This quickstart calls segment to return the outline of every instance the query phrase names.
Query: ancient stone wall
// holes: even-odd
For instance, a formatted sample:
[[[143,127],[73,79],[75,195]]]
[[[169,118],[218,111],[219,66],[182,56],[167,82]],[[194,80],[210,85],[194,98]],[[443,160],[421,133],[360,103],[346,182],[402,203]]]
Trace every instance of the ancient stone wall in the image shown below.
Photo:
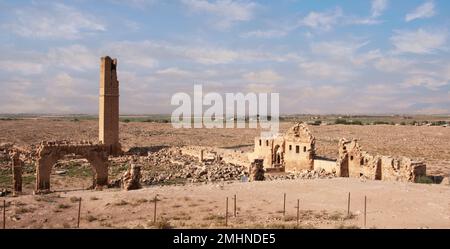
[[[377,155],[372,155],[362,150],[356,139],[351,140],[341,139],[339,143],[339,155],[336,166],[337,175],[343,177],[362,177],[366,179],[377,180],[386,180],[408,182],[416,182],[419,176],[426,176],[426,165],[422,162],[417,162],[405,157],[401,157],[397,158],[393,157]]]
[[[43,141],[38,149],[38,154],[36,174],[36,192],[46,192],[50,191],[50,176],[52,168],[56,163],[59,160],[64,156],[70,154],[75,154],[87,159],[95,172],[95,180],[94,184],[97,189],[108,185],[108,169],[109,165],[108,156],[110,147],[102,144],[93,144],[92,142],[82,141],[78,143],[71,143],[67,141],[49,142]]]
[[[314,167],[315,145],[315,139],[310,132],[306,125],[302,123],[298,123],[281,136],[270,138],[259,137],[255,138],[254,152],[248,155],[251,163],[255,159],[262,159],[265,168],[277,167],[282,168],[286,171],[291,172],[307,169],[312,170]]]

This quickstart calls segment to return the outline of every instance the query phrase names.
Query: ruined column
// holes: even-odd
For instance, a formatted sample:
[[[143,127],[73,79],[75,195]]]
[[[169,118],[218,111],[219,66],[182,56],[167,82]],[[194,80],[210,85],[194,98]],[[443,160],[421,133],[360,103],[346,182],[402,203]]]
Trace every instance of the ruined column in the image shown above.
[[[13,177],[14,195],[17,193],[21,193],[22,191],[22,171],[23,163],[20,159],[20,154],[18,153],[14,153],[12,157],[12,171]]]
[[[122,181],[122,185],[125,190],[134,190],[139,189],[142,187],[140,182],[141,180],[141,166],[134,163],[131,166],[124,175]]]
[[[249,171],[250,175],[250,181],[261,181],[265,180],[264,172],[265,173],[263,166],[263,160],[261,159],[256,159],[251,163]]]
[[[99,142],[109,146],[109,153],[114,155],[120,153],[119,134],[119,82],[117,79],[117,59],[112,59],[108,56],[101,58],[100,77],[99,113]]]

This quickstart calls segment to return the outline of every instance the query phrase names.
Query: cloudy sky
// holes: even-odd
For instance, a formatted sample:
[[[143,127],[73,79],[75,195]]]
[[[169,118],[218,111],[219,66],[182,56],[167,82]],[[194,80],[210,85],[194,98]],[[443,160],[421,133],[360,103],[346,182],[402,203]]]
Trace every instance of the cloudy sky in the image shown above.
[[[119,59],[118,75],[121,85],[121,114],[171,113],[176,107],[170,105],[171,96],[177,92],[193,92],[193,84],[203,84],[204,92],[280,92],[280,109],[282,113],[435,113],[450,113],[450,0],[401,0],[333,1],[289,0],[270,1],[234,0],[133,0],[14,1],[0,0],[0,113],[96,113],[98,109],[99,58],[105,54]]]

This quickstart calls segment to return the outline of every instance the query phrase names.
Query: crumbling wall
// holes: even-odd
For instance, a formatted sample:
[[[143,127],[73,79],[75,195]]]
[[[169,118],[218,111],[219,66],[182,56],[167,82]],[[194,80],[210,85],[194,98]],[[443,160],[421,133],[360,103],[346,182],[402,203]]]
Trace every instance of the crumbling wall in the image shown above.
[[[415,182],[419,176],[426,176],[426,165],[422,162],[417,162],[405,157],[401,157],[397,158],[393,157],[377,155],[372,155],[362,150],[356,139],[351,140],[341,139],[339,143],[339,156],[336,163],[337,175],[343,177],[362,177],[366,179],[379,180],[386,180],[408,182]]]
[[[252,162],[256,159],[261,159],[265,168],[277,167],[282,168],[286,171],[291,172],[300,171],[306,169],[311,171],[314,167],[315,145],[315,139],[310,132],[306,125],[302,123],[297,123],[287,131],[284,135],[280,136],[267,138],[265,137],[256,137],[254,141],[254,149],[253,153],[250,153],[248,157],[250,162]]]
[[[264,173],[265,173],[263,164],[263,160],[259,159],[255,159],[254,162],[252,162],[249,169],[250,177],[250,181],[263,181],[265,178]]]
[[[87,159],[94,170],[95,174],[95,187],[98,189],[108,185],[108,169],[109,165],[108,156],[110,148],[109,146],[101,144],[94,144],[91,142],[85,141],[81,141],[78,143],[71,143],[67,141],[48,142],[43,141],[38,149],[38,154],[36,174],[36,192],[48,192],[50,189],[50,176],[52,167],[54,166],[59,159],[68,154],[75,154]]]
[[[396,158],[385,156],[381,157],[381,165],[383,177],[383,180],[389,180],[405,182],[416,182],[419,176],[426,176],[426,165],[422,162],[414,161],[409,158],[404,157]]]
[[[129,168],[125,173],[122,178],[122,185],[123,189],[128,190],[136,190],[141,188],[141,176],[142,178],[141,171],[141,166],[136,164],[136,163],[135,159]]]

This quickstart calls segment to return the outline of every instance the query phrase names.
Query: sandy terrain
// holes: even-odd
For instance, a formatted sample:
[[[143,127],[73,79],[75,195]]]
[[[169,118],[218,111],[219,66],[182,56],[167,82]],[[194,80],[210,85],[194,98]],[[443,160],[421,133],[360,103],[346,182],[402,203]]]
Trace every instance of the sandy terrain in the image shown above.
[[[80,228],[112,227],[140,228],[169,227],[185,228],[192,227],[224,227],[225,201],[229,196],[229,227],[242,227],[291,228],[296,227],[297,199],[300,199],[300,228],[307,228],[362,228],[364,224],[364,196],[367,195],[367,228],[450,228],[450,190],[449,186],[372,181],[362,182],[357,179],[341,178],[322,180],[293,180],[244,183],[239,182],[215,184],[175,186],[155,186],[129,192],[112,189],[101,191],[77,191],[40,196],[27,195],[15,198],[7,197],[7,228],[50,228],[75,227],[77,223],[78,197],[82,197],[81,221]],[[158,223],[153,223],[154,204],[152,200],[156,194],[160,200],[157,204]],[[347,218],[347,194],[351,190],[351,217]],[[237,218],[233,217],[233,194],[237,194]],[[283,202],[283,193],[287,193],[286,216],[282,216]]]
[[[377,153],[385,155],[404,156],[424,160],[427,164],[428,174],[437,175],[450,175],[450,127],[444,127],[373,125],[362,126],[354,125],[332,125],[330,126],[309,126],[317,141],[316,147],[318,155],[333,158],[337,158],[337,146],[339,138],[358,138],[364,149],[371,153]],[[241,149],[247,151],[252,150],[253,140],[260,132],[255,129],[173,129],[170,124],[165,124],[138,122],[120,123],[120,137],[122,145],[126,149],[134,147],[195,145],[224,147]],[[98,137],[97,122],[93,120],[84,120],[76,122],[64,120],[31,119],[28,120],[0,121],[0,142],[13,142],[24,145],[38,143],[43,140],[58,140],[62,139],[77,140],[94,140]],[[292,126],[292,123],[281,123],[281,132]]]

